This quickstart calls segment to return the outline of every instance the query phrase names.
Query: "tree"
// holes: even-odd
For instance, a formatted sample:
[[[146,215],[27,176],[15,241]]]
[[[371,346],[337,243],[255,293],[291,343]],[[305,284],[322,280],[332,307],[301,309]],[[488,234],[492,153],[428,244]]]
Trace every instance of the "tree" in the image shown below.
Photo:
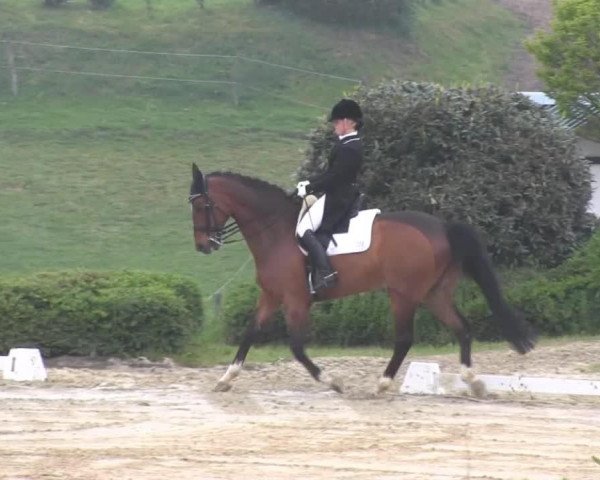
[[[392,82],[356,92],[355,99],[362,105],[365,116],[364,140],[365,162],[361,179],[361,189],[369,196],[369,205],[387,210],[409,209],[429,212],[448,220],[468,221],[483,232],[495,260],[506,265],[535,264],[550,266],[560,263],[593,229],[594,217],[585,211],[591,195],[591,178],[588,164],[578,154],[573,134],[558,125],[554,118],[523,96],[491,87],[446,89],[431,83]],[[334,140],[330,126],[324,123],[311,134],[306,160],[297,175],[301,180],[323,169]]]
[[[535,56],[541,65],[539,76],[544,80],[551,94],[557,101],[562,110],[568,113],[575,104],[591,107],[587,111],[600,117],[600,0],[554,0],[555,17],[551,25],[553,30],[549,32],[538,32],[533,40],[526,43],[527,47]]]

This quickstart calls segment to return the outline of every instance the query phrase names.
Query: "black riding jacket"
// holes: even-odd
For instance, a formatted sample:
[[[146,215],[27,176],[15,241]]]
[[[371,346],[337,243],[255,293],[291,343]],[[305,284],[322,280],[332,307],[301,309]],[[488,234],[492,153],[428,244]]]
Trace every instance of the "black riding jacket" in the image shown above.
[[[328,162],[328,166],[325,172],[310,179],[307,188],[307,193],[326,194],[326,198],[323,219],[319,230],[330,233],[334,233],[336,227],[345,217],[358,195],[357,178],[363,162],[363,144],[358,134],[343,137],[332,149]]]

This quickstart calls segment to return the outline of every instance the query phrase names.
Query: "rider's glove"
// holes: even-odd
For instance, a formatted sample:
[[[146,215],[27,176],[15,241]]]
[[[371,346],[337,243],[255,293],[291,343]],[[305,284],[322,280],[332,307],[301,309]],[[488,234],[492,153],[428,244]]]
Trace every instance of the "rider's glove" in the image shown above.
[[[296,195],[302,198],[304,198],[307,194],[307,193],[306,189],[310,182],[308,181],[302,181],[297,184],[296,191]]]

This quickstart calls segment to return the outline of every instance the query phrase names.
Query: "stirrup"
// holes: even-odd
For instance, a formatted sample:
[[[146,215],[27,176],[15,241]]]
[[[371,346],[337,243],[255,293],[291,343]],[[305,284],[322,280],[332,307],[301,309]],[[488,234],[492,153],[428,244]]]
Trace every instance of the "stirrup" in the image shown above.
[[[319,278],[316,284],[313,280],[314,271],[310,271],[308,277],[309,290],[312,295],[316,294],[318,290],[329,288],[334,286],[337,282],[338,272],[334,271],[322,278]]]
[[[327,287],[332,286],[337,282],[338,272],[334,271],[329,274],[325,276],[321,279],[325,285]]]
[[[308,281],[309,291],[311,295],[315,295],[316,294],[316,290],[314,287],[312,277],[313,277],[313,273],[311,270],[308,274]]]

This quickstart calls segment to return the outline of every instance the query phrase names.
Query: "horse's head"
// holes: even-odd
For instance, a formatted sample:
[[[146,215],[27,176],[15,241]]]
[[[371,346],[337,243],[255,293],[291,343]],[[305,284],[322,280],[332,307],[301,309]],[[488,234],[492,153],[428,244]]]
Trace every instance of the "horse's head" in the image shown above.
[[[192,170],[193,178],[190,190],[189,200],[192,210],[192,216],[196,249],[202,253],[209,254],[214,250],[218,250],[222,244],[222,236],[224,232],[224,227],[229,215],[216,205],[213,199],[209,196],[207,180],[194,162]]]

